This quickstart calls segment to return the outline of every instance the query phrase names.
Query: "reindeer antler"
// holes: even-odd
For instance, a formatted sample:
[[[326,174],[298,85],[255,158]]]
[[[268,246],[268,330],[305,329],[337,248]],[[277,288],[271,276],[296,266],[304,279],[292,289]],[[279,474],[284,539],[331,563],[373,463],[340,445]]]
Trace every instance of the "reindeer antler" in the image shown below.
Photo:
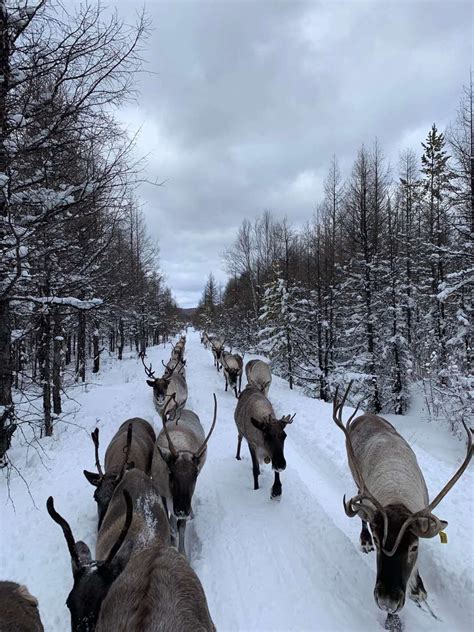
[[[123,448],[124,456],[124,460],[121,468],[118,474],[117,473],[116,481],[120,481],[122,478],[126,468],[128,461],[131,445],[132,436],[133,428],[133,424],[129,422],[127,429],[127,437],[125,446]]]
[[[91,433],[91,437],[94,444],[95,450],[95,462],[96,468],[100,476],[103,476],[103,472],[100,464],[99,453],[99,429],[95,427],[95,430]]]
[[[68,522],[55,510],[53,497],[51,495],[47,500],[46,507],[47,505],[47,510],[51,518],[61,527],[66,540],[70,555],[74,565],[78,568],[81,566],[79,557],[72,531]]]
[[[340,403],[338,403],[338,395],[339,387],[336,388],[333,405],[333,419],[336,424],[343,432],[346,438],[346,446],[349,462],[356,474],[359,489],[359,493],[353,500],[356,502],[366,499],[372,503],[382,515],[384,523],[384,533],[382,545],[385,545],[388,533],[388,517],[384,508],[381,504],[371,493],[367,487],[358,464],[349,434],[349,427],[359,408],[360,403],[358,403],[352,415],[351,415],[344,426],[342,419],[342,411],[353,383],[351,380],[346,390]],[[354,517],[358,510],[354,510],[352,500],[347,505],[344,497],[343,501],[346,514],[350,517]]]
[[[131,497],[129,492],[124,488],[123,493],[126,505],[126,515],[125,519],[124,524],[118,538],[115,543],[112,547],[105,561],[106,564],[110,564],[122,545],[130,527],[132,521],[133,515],[133,505]]]
[[[453,487],[460,478],[466,469],[473,455],[473,447],[472,432],[462,418],[461,421],[467,434],[467,447],[466,456],[462,463],[455,473],[433,500],[424,508],[408,517],[402,525],[392,548],[389,552],[384,549],[384,553],[389,556],[393,556],[397,549],[405,532],[410,525],[419,518],[425,518],[435,522],[438,520],[432,513],[433,510]],[[429,527],[425,533],[430,533]]]
[[[166,421],[166,413],[170,402],[176,398],[176,393],[172,393],[174,394],[170,395],[168,401],[165,406],[162,417],[162,421],[163,427],[168,443],[170,451],[173,457],[176,458],[178,454],[173,444],[167,428]]]
[[[199,458],[201,457],[205,450],[210,437],[214,429],[216,423],[217,413],[217,401],[215,393],[213,393],[214,403],[214,413],[211,428],[207,436],[198,452],[197,451],[196,457]]]
[[[144,355],[140,353],[140,357],[145,370],[147,376],[152,379],[156,379],[156,377],[154,372],[152,369],[152,364],[150,363],[149,367],[145,364],[144,359]]]

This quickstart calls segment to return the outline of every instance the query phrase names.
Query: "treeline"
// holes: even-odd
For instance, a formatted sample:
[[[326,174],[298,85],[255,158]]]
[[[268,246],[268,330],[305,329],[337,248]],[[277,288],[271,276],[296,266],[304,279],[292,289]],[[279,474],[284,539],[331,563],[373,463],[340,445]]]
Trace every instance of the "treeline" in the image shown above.
[[[14,0],[0,3],[0,124],[1,128],[0,163],[0,459],[3,464],[14,432],[22,423],[33,423],[43,434],[51,435],[61,409],[62,392],[68,381],[85,381],[87,361],[98,372],[101,352],[107,350],[121,357],[127,344],[142,352],[148,342],[167,336],[169,324],[176,314],[176,306],[159,272],[157,247],[148,239],[134,191],[140,180],[141,164],[133,155],[133,144],[114,116],[114,108],[133,95],[134,78],[141,68],[140,50],[148,27],[143,15],[132,28],[124,25],[114,13],[106,13],[99,4],[85,4],[70,10],[42,1],[32,8]]]
[[[359,149],[349,176],[342,179],[336,157],[332,160],[324,187],[324,196],[310,222],[298,229],[266,212],[254,222],[243,221],[234,244],[225,255],[230,279],[221,292],[210,275],[196,317],[196,325],[221,333],[235,348],[260,350],[271,357],[273,368],[291,384],[307,385],[316,396],[330,402],[336,385],[354,379],[358,399],[364,395],[368,410],[403,413],[408,409],[410,386],[415,382],[423,384],[433,414],[440,413],[440,406],[448,409],[453,426],[459,416],[470,417],[473,412],[472,384],[473,356],[471,326],[474,273],[473,258],[474,220],[471,146],[472,140],[472,86],[464,91],[456,118],[444,136],[434,124],[418,154],[408,149],[401,154],[397,173],[390,169],[378,143]]]

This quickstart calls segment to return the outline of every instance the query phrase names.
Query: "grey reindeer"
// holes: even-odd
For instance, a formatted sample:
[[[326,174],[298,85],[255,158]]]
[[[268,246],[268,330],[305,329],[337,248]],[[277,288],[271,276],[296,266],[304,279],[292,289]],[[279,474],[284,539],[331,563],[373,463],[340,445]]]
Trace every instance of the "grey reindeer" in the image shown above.
[[[163,428],[157,437],[156,448],[152,465],[152,478],[169,512],[172,531],[178,535],[178,543],[179,551],[185,554],[185,535],[186,523],[192,516],[192,500],[198,476],[203,467],[206,460],[208,442],[215,426],[217,415],[217,401],[214,393],[214,412],[212,424],[207,437],[197,414],[187,409],[182,410],[176,422],[163,420]]]
[[[84,474],[89,483],[95,487],[94,498],[97,502],[98,514],[98,523],[99,529],[113,494],[123,475],[126,468],[132,465],[146,473],[150,472],[156,437],[153,428],[149,422],[140,418],[132,418],[123,422],[106,449],[103,472],[99,457],[99,431],[97,427],[91,435],[95,449],[95,460],[97,473],[84,470]]]
[[[256,359],[248,361],[245,367],[245,371],[248,384],[260,390],[268,397],[268,394],[272,379],[271,371],[269,366],[266,362]]]
[[[221,361],[225,382],[225,389],[227,393],[228,385],[233,389],[236,399],[241,390],[241,386],[243,367],[243,361],[242,356],[225,351],[222,351],[221,356]]]
[[[280,472],[286,469],[286,461],[284,455],[284,442],[286,438],[285,427],[293,422],[295,415],[289,415],[277,418],[271,403],[265,395],[258,388],[247,385],[240,395],[234,414],[234,417],[238,432],[238,441],[236,458],[240,460],[241,443],[244,436],[247,441],[252,460],[252,466],[254,482],[254,490],[259,489],[258,478],[260,474],[260,462],[271,463],[274,471],[274,481],[271,493],[271,498],[280,498],[282,491]]]
[[[38,600],[30,594],[26,586],[10,581],[0,581],[0,628],[1,632],[44,632],[44,628],[41,621],[38,608]]]
[[[214,360],[214,365],[219,373],[221,364],[221,355],[224,349],[225,340],[220,337],[214,336],[209,337],[209,341]]]
[[[341,401],[337,402],[337,391],[334,399],[333,420],[345,435],[349,467],[358,490],[358,494],[346,502],[345,497],[343,503],[346,514],[350,517],[359,516],[363,522],[359,541],[364,552],[372,551],[374,541],[377,552],[377,570],[374,598],[379,608],[393,615],[404,607],[408,586],[410,600],[420,602],[426,600],[427,594],[417,567],[419,538],[433,538],[447,526],[447,522],[439,519],[432,512],[459,479],[467,467],[472,456],[472,434],[462,420],[468,439],[466,457],[457,472],[430,503],[426,484],[414,452],[406,441],[386,419],[369,413],[355,417],[358,407],[344,425],[342,418],[342,412],[352,384],[350,383]]]
[[[188,395],[188,391],[185,378],[180,374],[175,371],[179,364],[175,359],[174,368],[170,371],[167,367],[162,377],[157,378],[151,364],[147,367],[142,356],[142,362],[148,377],[147,384],[153,388],[153,399],[155,408],[162,417],[166,405],[169,418],[174,419],[184,407],[186,403]],[[172,401],[172,406],[168,406],[168,401]]]

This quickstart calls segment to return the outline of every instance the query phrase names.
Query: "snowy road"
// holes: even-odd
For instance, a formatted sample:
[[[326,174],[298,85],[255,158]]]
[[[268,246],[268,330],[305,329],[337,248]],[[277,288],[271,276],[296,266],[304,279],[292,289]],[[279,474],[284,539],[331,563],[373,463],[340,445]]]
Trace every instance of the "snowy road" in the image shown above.
[[[237,435],[233,417],[236,400],[230,391],[225,394],[223,377],[214,370],[211,353],[201,347],[197,333],[188,333],[187,354],[188,407],[198,413],[205,428],[211,424],[214,391],[218,398],[218,422],[210,441],[207,462],[198,480],[194,503],[195,519],[186,530],[191,561],[204,586],[213,618],[219,631],[317,631],[382,630],[385,617],[376,607],[372,594],[375,578],[375,557],[358,552],[359,520],[346,518],[342,508],[342,494],[355,491],[346,463],[343,436],[331,421],[331,406],[289,390],[285,382],[275,377],[269,394],[278,415],[297,413],[294,423],[288,427],[286,445],[287,469],[282,475],[283,494],[280,502],[269,500],[273,476],[269,465],[263,468],[260,490],[254,492],[249,451],[243,443],[241,462],[235,459]],[[15,446],[13,455],[29,482],[37,511],[17,474],[12,475],[11,491],[16,510],[8,503],[5,482],[1,483],[5,505],[2,512],[1,577],[26,583],[39,601],[46,632],[67,632],[70,618],[64,602],[72,584],[69,558],[62,534],[43,509],[48,495],[54,495],[58,510],[69,519],[76,538],[95,545],[96,511],[91,489],[82,474],[82,469],[94,469],[93,447],[88,434],[97,424],[101,431],[101,454],[120,423],[130,416],[142,416],[160,427],[140,363],[132,357],[121,362],[109,360],[95,386],[76,389],[75,398],[82,406],[69,403],[73,425],[63,427],[52,440],[42,440],[44,468],[38,454],[31,450],[25,460],[25,447]],[[437,538],[420,544],[420,568],[437,621],[408,601],[401,615],[407,632],[423,630],[456,631],[473,629],[474,617],[473,592],[473,468],[437,509],[439,517],[448,520],[449,545],[442,546]],[[432,495],[441,488],[464,456],[464,445],[435,424],[422,423],[414,418],[390,418],[415,449]],[[160,360],[169,356],[169,347],[149,349],[149,356],[155,367],[161,366]]]

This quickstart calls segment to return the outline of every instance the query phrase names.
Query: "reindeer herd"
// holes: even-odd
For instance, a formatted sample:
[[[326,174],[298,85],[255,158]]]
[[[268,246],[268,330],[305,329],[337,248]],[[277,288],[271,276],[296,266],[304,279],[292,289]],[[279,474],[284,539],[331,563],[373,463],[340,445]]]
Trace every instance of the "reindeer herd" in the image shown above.
[[[186,407],[188,392],[186,380],[185,335],[174,346],[161,378],[141,358],[161,423],[159,434],[145,419],[131,418],[121,425],[107,447],[102,468],[99,455],[99,429],[91,433],[97,472],[84,471],[84,476],[93,487],[98,516],[95,561],[86,543],[75,540],[68,521],[57,512],[52,496],[47,501],[47,512],[62,529],[71,559],[73,586],[66,603],[71,615],[71,629],[75,632],[191,632],[215,630],[201,583],[187,560],[185,541],[186,523],[193,518],[192,500],[198,477],[206,461],[208,443],[216,424],[218,402],[214,394],[214,413],[209,432],[205,432],[197,414]],[[441,533],[448,524],[431,513],[466,470],[473,453],[472,433],[463,422],[467,435],[467,453],[461,467],[430,503],[425,481],[412,449],[388,421],[373,414],[356,415],[357,409],[345,424],[342,419],[342,412],[351,387],[350,383],[341,400],[335,395],[332,421],[344,432],[349,466],[359,493],[342,505],[348,517],[360,516],[362,524],[360,542],[363,552],[377,551],[377,571],[374,595],[378,607],[393,617],[404,606],[406,595],[418,604],[426,600],[427,594],[417,566],[419,538],[432,538]],[[237,430],[237,460],[241,459],[241,444],[244,437],[251,455],[254,489],[259,489],[260,463],[271,464],[275,475],[270,498],[280,499],[282,491],[280,473],[287,467],[284,454],[285,428],[294,421],[295,414],[278,418],[268,397],[272,377],[269,365],[261,360],[249,360],[245,367],[247,385],[242,391],[243,356],[225,350],[224,339],[202,332],[200,342],[213,353],[215,368],[223,373],[226,392],[229,386],[237,399],[234,417]],[[4,632],[43,632],[36,601],[25,587],[11,582],[0,582],[0,629]]]

